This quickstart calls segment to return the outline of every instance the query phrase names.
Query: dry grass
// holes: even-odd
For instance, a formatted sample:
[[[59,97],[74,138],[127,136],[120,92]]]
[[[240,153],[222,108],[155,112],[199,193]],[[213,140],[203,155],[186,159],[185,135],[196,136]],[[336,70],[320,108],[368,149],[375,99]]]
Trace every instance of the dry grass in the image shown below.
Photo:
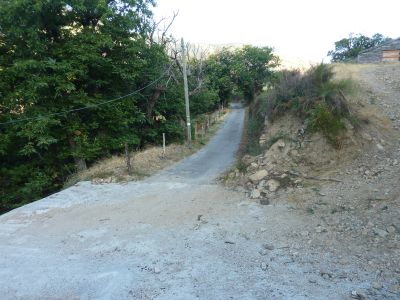
[[[133,170],[133,175],[128,174],[124,155],[113,156],[99,161],[85,171],[73,174],[67,181],[64,186],[69,187],[81,181],[91,181],[95,183],[102,183],[121,182],[136,181],[149,176],[169,166],[194,153],[207,143],[210,138],[214,135],[221,123],[227,114],[224,114],[218,122],[212,126],[206,134],[201,138],[193,142],[191,148],[186,144],[171,144],[166,147],[165,156],[163,156],[162,146],[153,146],[141,151],[136,151],[131,153],[131,163]]]
[[[355,113],[360,121],[374,126],[371,127],[378,127],[380,132],[386,133],[391,126],[390,120],[381,113],[380,109],[375,104],[378,97],[363,80],[361,74],[364,70],[381,68],[383,64],[348,64],[342,63],[340,64],[334,64],[335,77],[338,79],[343,79],[350,78],[354,84],[354,90],[349,100]],[[372,131],[372,128],[368,129]]]

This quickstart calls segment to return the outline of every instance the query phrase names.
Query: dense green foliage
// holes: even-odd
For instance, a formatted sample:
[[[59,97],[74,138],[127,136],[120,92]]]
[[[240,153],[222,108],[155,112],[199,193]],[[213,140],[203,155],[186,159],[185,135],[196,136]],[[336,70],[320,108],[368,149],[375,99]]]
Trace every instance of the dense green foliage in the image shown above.
[[[360,34],[355,35],[351,35],[350,34],[348,38],[344,38],[340,40],[335,42],[335,49],[328,52],[327,56],[330,56],[332,61],[334,62],[349,61],[357,58],[358,54],[362,51],[381,44],[391,39],[378,33],[370,37],[365,36]]]
[[[273,80],[275,74],[274,70],[279,64],[279,58],[273,54],[273,49],[269,47],[256,47],[247,45],[243,47],[232,51],[225,48],[216,54],[210,57],[207,64],[209,75],[215,88],[219,91],[219,95],[220,99],[225,100],[232,96],[232,93],[236,90],[241,93],[248,104],[252,102],[258,94],[262,91],[265,86]]]
[[[60,189],[68,177],[78,170],[82,170],[100,158],[117,153],[122,153],[127,145],[132,149],[159,142],[162,131],[166,133],[168,141],[183,141],[185,132],[182,125],[185,115],[180,54],[172,38],[163,34],[161,39],[154,36],[156,30],[151,11],[154,0],[2,0],[0,9],[0,213],[40,198]],[[192,117],[214,110],[221,103],[226,103],[235,90],[241,90],[250,99],[259,92],[272,74],[271,69],[275,64],[276,58],[270,48],[248,47],[232,52],[224,51],[202,61],[195,57],[189,57],[188,64],[190,70],[189,85]]]

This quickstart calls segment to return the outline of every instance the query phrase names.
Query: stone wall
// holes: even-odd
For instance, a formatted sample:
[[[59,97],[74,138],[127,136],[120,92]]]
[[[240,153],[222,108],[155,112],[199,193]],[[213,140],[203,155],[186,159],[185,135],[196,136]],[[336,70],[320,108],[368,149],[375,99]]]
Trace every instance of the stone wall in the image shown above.
[[[385,50],[400,50],[400,38],[393,40],[384,44],[364,51],[359,54],[357,58],[357,62],[360,63],[374,63],[381,62],[382,60],[382,51]]]

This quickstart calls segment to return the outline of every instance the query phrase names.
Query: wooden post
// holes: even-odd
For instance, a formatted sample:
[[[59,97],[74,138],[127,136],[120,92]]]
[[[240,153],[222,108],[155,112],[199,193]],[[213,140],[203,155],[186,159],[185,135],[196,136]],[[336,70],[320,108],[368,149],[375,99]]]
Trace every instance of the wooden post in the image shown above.
[[[166,151],[165,147],[167,146],[165,146],[166,142],[165,133],[162,134],[163,138],[163,158],[165,158]]]
[[[131,157],[129,149],[129,147],[128,143],[125,143],[125,156],[127,167],[127,169],[128,175],[132,175],[132,174]]]
[[[184,82],[184,90],[185,100],[186,116],[187,136],[189,147],[191,147],[191,139],[192,141],[191,134],[191,122],[190,118],[189,99],[188,83],[187,79],[186,54],[185,46],[183,38],[181,39],[182,57],[182,63]]]

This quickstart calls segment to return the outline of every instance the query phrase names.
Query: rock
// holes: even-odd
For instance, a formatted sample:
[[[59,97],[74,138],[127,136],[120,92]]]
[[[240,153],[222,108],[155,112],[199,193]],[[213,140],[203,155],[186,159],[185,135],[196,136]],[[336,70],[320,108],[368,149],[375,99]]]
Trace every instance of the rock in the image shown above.
[[[161,273],[161,271],[158,267],[154,267],[154,273],[157,274]]]
[[[274,192],[280,187],[280,182],[274,179],[271,179],[267,181],[266,184],[268,187],[269,191]]]
[[[281,139],[279,140],[274,144],[279,148],[282,149],[286,146],[285,142]]]
[[[380,236],[378,237],[385,238],[388,234],[388,232],[384,230],[378,228],[374,228],[373,230],[374,234]]]
[[[372,141],[372,138],[370,134],[366,133],[362,133],[361,135],[363,139],[367,140],[368,141]]]
[[[316,232],[319,233],[327,232],[327,229],[321,226],[317,226],[316,228]]]
[[[392,234],[396,232],[396,227],[392,225],[388,226],[386,230],[388,233]]]
[[[265,243],[264,245],[263,243],[263,248],[269,250],[274,250],[274,246],[271,244],[269,244]]]
[[[377,282],[373,282],[372,285],[372,287],[375,289],[379,289],[377,290],[382,289],[383,285],[381,283]]]
[[[260,191],[258,189],[254,189],[254,191],[253,189],[250,195],[250,198],[255,199],[259,198],[261,195]]]
[[[329,272],[325,270],[320,270],[320,273],[321,277],[325,278],[323,279],[328,279],[332,278],[332,274]]]
[[[261,189],[265,186],[266,182],[265,180],[261,180],[257,186],[259,190],[260,189]]]
[[[270,203],[270,202],[268,198],[261,198],[260,200],[260,204],[263,205],[269,205]]]
[[[389,290],[390,293],[396,294],[400,294],[400,284],[397,284],[390,286],[388,290]]]
[[[257,163],[253,162],[250,164],[250,167],[253,169],[257,169],[258,166]]]
[[[363,293],[353,290],[351,293],[351,297],[354,299],[359,299],[361,300],[366,298],[366,297]]]
[[[263,262],[262,264],[261,262],[260,268],[264,271],[266,271],[268,269],[268,265],[267,264]]]
[[[384,149],[384,147],[379,143],[376,144],[376,145],[379,150],[383,151]]]
[[[330,279],[330,276],[327,274],[323,274],[322,277],[326,280]]]
[[[249,176],[249,179],[254,183],[256,183],[260,181],[266,177],[267,175],[268,177],[268,171],[263,169],[261,170],[260,170],[253,174]]]

